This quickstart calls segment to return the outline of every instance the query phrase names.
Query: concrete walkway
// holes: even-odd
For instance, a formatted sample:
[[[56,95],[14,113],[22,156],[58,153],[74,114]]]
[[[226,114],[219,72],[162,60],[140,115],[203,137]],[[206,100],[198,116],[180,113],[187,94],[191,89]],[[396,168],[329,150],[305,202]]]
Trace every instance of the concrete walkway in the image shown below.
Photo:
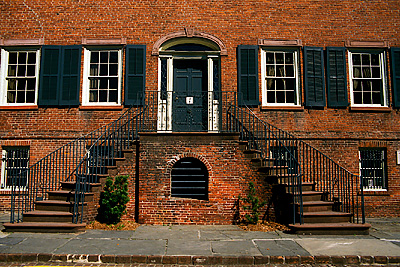
[[[133,231],[112,231],[90,230],[84,233],[70,234],[0,233],[0,263],[21,262],[61,262],[84,263],[115,263],[180,264],[205,264],[230,265],[243,264],[331,264],[335,265],[350,264],[358,265],[365,264],[400,265],[400,218],[392,219],[371,219],[367,221],[373,225],[368,236],[308,236],[290,235],[279,231],[271,232],[256,232],[244,231],[236,226],[157,226],[144,225]]]

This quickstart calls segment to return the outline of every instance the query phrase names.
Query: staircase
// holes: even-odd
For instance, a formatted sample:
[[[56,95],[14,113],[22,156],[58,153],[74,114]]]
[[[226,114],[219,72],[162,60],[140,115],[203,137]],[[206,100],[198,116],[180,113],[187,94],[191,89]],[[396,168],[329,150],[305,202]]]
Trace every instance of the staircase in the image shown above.
[[[240,134],[240,147],[250,160],[258,166],[258,171],[263,173],[266,181],[274,185],[273,192],[276,216],[279,221],[288,225],[292,233],[301,234],[367,234],[370,225],[365,223],[363,191],[359,183],[360,177],[351,173],[315,148],[290,134],[275,127],[260,119],[248,107],[240,107],[231,101],[236,101],[236,96],[220,92],[219,123],[218,128],[220,132]],[[160,97],[157,92],[148,92],[150,96],[143,108],[132,108],[123,113],[119,119],[58,149],[30,167],[28,172],[20,175],[28,178],[28,186],[22,189],[14,186],[11,191],[11,200],[12,206],[10,223],[4,224],[6,231],[78,232],[84,231],[85,223],[93,219],[97,211],[93,208],[98,202],[100,191],[107,176],[114,175],[117,164],[125,158],[125,153],[131,153],[134,142],[138,137],[138,132],[156,132],[158,128],[157,101]]]
[[[371,225],[364,222],[362,190],[358,196],[359,178],[339,166],[317,150],[286,133],[260,120],[249,109],[247,114],[242,117],[250,117],[252,122],[246,125],[245,119],[239,120],[238,127],[242,141],[238,144],[244,154],[258,167],[258,171],[264,174],[265,180],[273,185],[273,196],[276,215],[279,222],[288,225],[291,233],[296,234],[335,235],[368,235]],[[313,156],[307,161],[303,160],[309,155]],[[354,198],[360,201],[355,204]],[[352,185],[346,187],[347,183]]]
[[[137,135],[138,126],[137,119],[142,120],[143,108],[136,109],[132,108],[122,114],[120,118],[109,124],[97,130],[79,138],[61,147],[30,167],[27,173],[21,173],[21,177],[28,177],[28,185],[22,189],[17,186],[12,187],[11,194],[11,211],[10,222],[4,224],[5,231],[16,232],[73,232],[80,232],[85,231],[86,222],[93,220],[97,212],[97,206],[100,196],[100,192],[105,183],[107,177],[115,175],[115,171],[119,162],[124,161],[126,153],[132,153],[135,139]],[[18,184],[16,181],[11,184]]]

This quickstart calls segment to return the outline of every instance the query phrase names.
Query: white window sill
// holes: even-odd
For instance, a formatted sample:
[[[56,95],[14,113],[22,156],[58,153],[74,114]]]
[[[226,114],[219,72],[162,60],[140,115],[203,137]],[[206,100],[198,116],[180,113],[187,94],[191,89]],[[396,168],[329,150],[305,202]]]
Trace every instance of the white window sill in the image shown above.
[[[286,111],[284,110],[291,111],[304,111],[304,107],[300,106],[290,105],[263,105],[262,107],[261,105],[261,110],[277,110]]]
[[[118,105],[120,104],[114,105],[112,104],[108,105],[104,104],[106,105],[88,105],[80,106],[79,109],[82,110],[121,110],[123,109],[123,105]]]
[[[391,108],[390,107],[382,106],[351,106],[350,109],[352,111],[369,112],[390,112],[391,110]]]

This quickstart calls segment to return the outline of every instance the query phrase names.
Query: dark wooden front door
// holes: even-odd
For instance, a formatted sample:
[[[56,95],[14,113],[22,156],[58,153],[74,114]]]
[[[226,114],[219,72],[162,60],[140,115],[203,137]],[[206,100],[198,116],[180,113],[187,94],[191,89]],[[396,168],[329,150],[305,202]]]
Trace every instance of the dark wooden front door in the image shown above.
[[[208,105],[207,96],[207,65],[205,60],[174,60],[173,103],[173,131],[180,132],[196,132],[207,131],[208,126],[207,121],[207,109]]]

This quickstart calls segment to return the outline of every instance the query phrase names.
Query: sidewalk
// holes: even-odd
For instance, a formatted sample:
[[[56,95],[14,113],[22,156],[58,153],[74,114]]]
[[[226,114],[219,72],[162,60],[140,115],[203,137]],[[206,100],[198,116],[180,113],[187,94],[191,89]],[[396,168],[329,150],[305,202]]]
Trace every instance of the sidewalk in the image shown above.
[[[284,264],[325,264],[342,265],[346,264],[359,265],[363,264],[400,265],[400,218],[390,219],[368,219],[372,226],[369,236],[306,236],[290,235],[279,231],[271,232],[254,232],[244,231],[236,226],[155,226],[144,225],[133,231],[112,231],[90,230],[84,233],[76,234],[62,234],[0,233],[0,264],[15,262],[37,262],[90,263],[116,263],[133,264],[137,263],[158,264],[215,265]]]

